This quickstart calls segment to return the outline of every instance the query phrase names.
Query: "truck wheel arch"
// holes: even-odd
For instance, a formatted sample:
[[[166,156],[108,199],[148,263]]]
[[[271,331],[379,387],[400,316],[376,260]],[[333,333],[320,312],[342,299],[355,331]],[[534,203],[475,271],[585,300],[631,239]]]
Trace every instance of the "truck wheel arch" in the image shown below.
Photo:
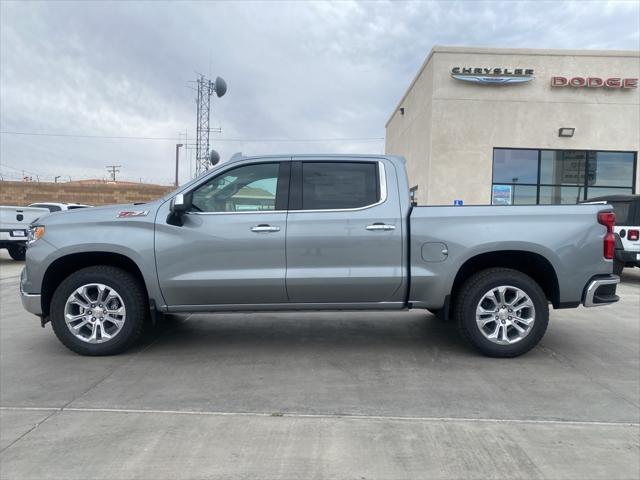
[[[514,269],[528,275],[536,281],[554,307],[560,308],[560,297],[558,277],[554,268],[547,258],[537,253],[520,250],[502,250],[482,253],[467,259],[459,269],[452,285],[450,302],[454,302],[456,293],[465,280],[477,272],[490,268],[498,267]]]
[[[43,318],[48,315],[51,301],[54,293],[59,284],[71,274],[88,266],[105,265],[120,268],[132,274],[139,281],[148,298],[148,289],[142,273],[137,264],[130,258],[122,254],[110,252],[80,252],[66,255],[57,259],[49,265],[43,277],[41,299],[42,304]]]

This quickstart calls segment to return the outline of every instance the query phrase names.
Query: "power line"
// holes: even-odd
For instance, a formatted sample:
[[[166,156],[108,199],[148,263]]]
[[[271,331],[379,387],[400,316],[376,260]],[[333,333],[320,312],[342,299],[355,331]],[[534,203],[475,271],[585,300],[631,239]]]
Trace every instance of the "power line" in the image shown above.
[[[0,165],[0,169],[4,168],[8,168],[17,172],[21,172],[24,177],[25,172],[26,173],[30,175],[40,176],[45,177],[54,177],[51,175],[45,175],[31,171],[21,168],[19,168],[13,167],[4,163],[3,163],[1,164]]]
[[[291,142],[319,142],[342,141],[382,141],[385,137],[328,137],[326,138],[265,138],[261,139],[257,138],[216,138],[214,142],[243,142],[247,143],[276,142],[286,143]],[[104,139],[146,140],[175,141],[181,140],[181,137],[154,137],[132,136],[85,135],[81,134],[49,133],[29,132],[7,131],[0,131],[0,134],[32,136],[57,137],[83,138]]]
[[[97,135],[74,134],[56,133],[25,132],[14,131],[0,131],[0,134],[19,135],[34,136],[57,137],[89,138],[104,139],[121,139],[144,140],[156,140],[171,141],[178,140],[178,137],[153,137],[131,136],[119,136]]]
[[[318,142],[341,141],[380,141],[384,140],[384,137],[332,137],[330,138],[276,138],[254,139],[233,138],[221,139],[215,139],[215,142],[235,142],[258,143],[279,142],[283,143],[296,142]]]

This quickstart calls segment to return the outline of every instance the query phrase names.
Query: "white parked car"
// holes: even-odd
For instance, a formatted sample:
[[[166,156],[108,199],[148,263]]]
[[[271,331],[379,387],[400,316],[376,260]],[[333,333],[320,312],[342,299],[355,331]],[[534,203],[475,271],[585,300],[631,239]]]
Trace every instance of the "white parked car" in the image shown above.
[[[41,202],[39,203],[34,203],[29,205],[29,207],[45,208],[49,210],[49,212],[54,212],[63,211],[82,208],[87,208],[92,206],[90,205],[74,203],[68,203],[46,202]]]
[[[0,248],[6,248],[13,260],[24,260],[25,256],[29,225],[41,217],[49,214],[49,210],[42,208],[11,206],[0,206]]]

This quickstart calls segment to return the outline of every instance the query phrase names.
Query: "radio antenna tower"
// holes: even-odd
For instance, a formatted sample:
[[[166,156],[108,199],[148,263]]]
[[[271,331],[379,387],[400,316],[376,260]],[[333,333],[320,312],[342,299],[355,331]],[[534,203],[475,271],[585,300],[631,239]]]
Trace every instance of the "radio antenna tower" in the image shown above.
[[[227,86],[225,81],[219,76],[213,82],[200,74],[197,80],[197,115],[196,138],[196,177],[208,169],[210,165],[209,152],[209,136],[210,130],[209,126],[210,118],[210,101],[211,95],[215,92],[217,97],[221,97],[227,92]]]

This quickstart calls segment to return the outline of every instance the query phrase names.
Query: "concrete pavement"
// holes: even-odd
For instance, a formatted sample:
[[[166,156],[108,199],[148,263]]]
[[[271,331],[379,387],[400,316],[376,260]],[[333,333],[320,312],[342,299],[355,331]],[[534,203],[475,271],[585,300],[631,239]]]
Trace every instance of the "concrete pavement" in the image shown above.
[[[538,348],[521,358],[506,360],[483,358],[461,343],[454,327],[421,312],[240,314],[178,316],[148,334],[136,349],[118,357],[82,358],[64,349],[50,330],[21,310],[17,293],[18,264],[1,253],[0,264],[0,478],[18,478],[357,478],[639,478],[640,466],[640,269],[626,271],[619,304],[605,308],[553,311],[549,331]]]

